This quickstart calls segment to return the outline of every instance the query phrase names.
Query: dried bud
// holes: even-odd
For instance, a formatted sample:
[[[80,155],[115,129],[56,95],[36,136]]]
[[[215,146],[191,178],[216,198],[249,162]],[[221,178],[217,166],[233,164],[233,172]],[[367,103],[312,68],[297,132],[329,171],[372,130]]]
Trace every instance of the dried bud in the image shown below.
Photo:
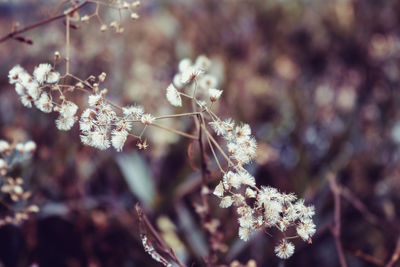
[[[54,54],[54,59],[56,62],[60,60],[61,56],[59,52],[60,51],[55,51]]]
[[[108,26],[104,24],[102,26],[101,24],[100,31],[103,32],[104,32],[108,30]]]
[[[104,72],[103,72],[98,76],[98,80],[101,82],[105,82],[104,81],[106,77],[106,73]]]
[[[91,18],[87,15],[84,15],[81,19],[82,22],[88,23],[90,19]]]
[[[79,82],[74,86],[79,89],[83,89],[84,87],[83,83],[81,82]]]
[[[132,20],[136,20],[139,19],[139,15],[136,13],[131,13],[131,16],[130,16]]]

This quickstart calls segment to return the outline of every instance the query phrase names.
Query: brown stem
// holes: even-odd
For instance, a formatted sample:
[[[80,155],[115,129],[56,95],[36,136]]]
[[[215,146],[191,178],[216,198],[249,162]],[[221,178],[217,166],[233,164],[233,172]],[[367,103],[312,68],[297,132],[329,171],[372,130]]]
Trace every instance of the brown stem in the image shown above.
[[[144,224],[150,231],[154,238],[156,239],[160,246],[162,251],[168,255],[181,267],[185,267],[185,266],[177,257],[174,252],[171,248],[167,246],[159,234],[150,222],[146,215],[143,211],[139,203],[137,203],[136,206],[136,210],[139,218],[139,222]]]
[[[334,199],[334,224],[332,228],[331,229],[332,234],[335,240],[335,244],[337,249],[338,254],[341,267],[347,267],[347,265],[344,254],[343,248],[340,240],[341,226],[341,206],[340,189],[338,185],[335,180],[335,175],[331,173],[328,175],[330,186]]]
[[[70,15],[77,10],[89,3],[88,1],[84,1],[78,5],[68,11],[68,12],[51,17],[38,22],[34,23],[19,30],[16,30],[9,33],[0,38],[0,43],[4,42],[9,39],[13,38],[19,34],[26,32],[30,30],[46,24],[51,22],[65,17]]]
[[[400,236],[399,236],[396,243],[396,246],[392,255],[389,262],[384,266],[386,267],[390,267],[394,266],[395,263],[399,260],[400,256]]]
[[[353,255],[361,259],[366,262],[370,263],[376,266],[384,266],[384,264],[381,260],[376,258],[371,255],[367,254],[360,250],[356,250]]]

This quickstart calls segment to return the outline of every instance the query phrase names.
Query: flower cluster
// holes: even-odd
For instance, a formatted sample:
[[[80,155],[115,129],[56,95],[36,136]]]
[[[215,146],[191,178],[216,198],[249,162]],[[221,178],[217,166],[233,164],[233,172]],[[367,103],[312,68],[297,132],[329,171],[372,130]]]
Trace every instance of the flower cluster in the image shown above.
[[[5,194],[0,197],[3,204],[9,199],[12,203],[6,206],[7,208],[6,214],[2,214],[0,218],[0,225],[3,225],[7,223],[13,223],[17,224],[20,223],[28,218],[28,214],[32,212],[38,212],[39,210],[36,205],[22,205],[24,206],[18,205],[19,209],[15,210],[12,204],[16,204],[20,203],[25,204],[27,200],[31,197],[31,191],[25,191],[23,187],[24,181],[21,177],[14,178],[7,175],[14,165],[29,158],[36,149],[36,145],[32,140],[25,143],[10,144],[10,143],[4,140],[0,140],[0,181],[1,182],[0,191]]]
[[[56,121],[56,125],[59,130],[70,130],[76,121],[75,115],[78,109],[77,105],[70,101],[66,101],[59,84],[60,78],[60,74],[52,69],[51,64],[43,63],[34,68],[33,77],[19,65],[14,66],[10,71],[8,76],[10,84],[15,84],[15,90],[20,97],[22,104],[26,107],[30,108],[34,105],[35,107],[43,112],[48,113],[54,111],[59,113],[59,117]],[[54,101],[51,93],[53,91],[59,91],[61,103],[57,103]]]
[[[132,122],[138,122],[147,125],[151,124],[153,122],[153,118],[151,114],[145,114],[143,108],[140,106],[127,106],[122,108],[122,115],[120,116],[114,111],[111,105],[106,102],[104,96],[107,90],[104,90],[98,94],[89,96],[88,102],[90,107],[83,112],[80,120],[81,140],[84,144],[95,147],[101,150],[107,149],[112,145],[117,151],[121,151],[132,128]]]
[[[218,84],[217,78],[208,72],[211,66],[211,61],[206,56],[202,55],[196,59],[194,63],[188,58],[181,60],[178,67],[179,71],[173,78],[173,82],[167,87],[166,96],[171,105],[178,107],[182,106],[182,100],[181,96],[193,97],[199,104],[205,106],[207,98],[212,102],[216,102],[221,96],[223,91],[216,88]],[[188,96],[187,92],[192,90],[192,95]],[[185,93],[178,90],[182,90],[187,89]]]

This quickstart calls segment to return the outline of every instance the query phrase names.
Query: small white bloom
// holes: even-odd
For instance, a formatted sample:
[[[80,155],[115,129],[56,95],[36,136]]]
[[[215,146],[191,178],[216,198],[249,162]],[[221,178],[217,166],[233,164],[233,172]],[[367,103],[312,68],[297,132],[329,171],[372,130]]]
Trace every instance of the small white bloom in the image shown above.
[[[38,100],[35,101],[35,105],[38,109],[42,111],[42,112],[49,113],[53,110],[53,104],[49,96],[46,92],[43,92]]]
[[[25,90],[24,85],[23,87],[20,83],[16,83],[15,86],[15,90],[17,94],[21,96],[25,94]]]
[[[24,149],[25,153],[31,153],[35,151],[37,147],[35,142],[31,141],[29,141],[24,144]]]
[[[209,124],[214,131],[218,136],[226,134],[225,133],[225,128],[223,122],[220,120],[215,121],[209,122]]]
[[[32,107],[32,103],[33,99],[28,95],[24,95],[20,97],[21,103],[26,107],[30,108]]]
[[[10,70],[8,75],[9,81],[10,84],[14,84],[19,81],[20,77],[20,74],[25,72],[25,71],[20,65],[16,65]]]
[[[178,65],[178,68],[180,72],[183,72],[192,66],[192,62],[189,58],[185,58],[181,60]]]
[[[215,102],[219,99],[222,94],[223,91],[221,90],[216,89],[212,88],[208,89],[209,95],[211,102]]]
[[[43,64],[39,64],[35,69],[33,73],[34,76],[37,82],[38,82],[41,84],[46,81],[48,75],[51,71],[52,70],[52,66],[50,64],[44,63]]]
[[[143,107],[137,105],[135,106],[130,106],[124,107],[123,106],[122,111],[124,115],[127,119],[131,119],[136,120],[140,119],[144,112]]]
[[[103,98],[102,99],[102,95],[98,94],[96,95],[90,95],[88,99],[88,102],[89,106],[93,107],[100,104]]]
[[[316,229],[315,225],[311,219],[306,219],[299,223],[299,224],[296,229],[297,234],[305,241],[309,241],[307,240],[314,235],[316,231]]]
[[[96,132],[92,132],[91,139],[92,137],[92,146],[97,148],[101,150],[104,150],[110,147],[110,142],[106,133],[102,131],[94,131]]]
[[[200,55],[196,60],[195,65],[196,68],[203,71],[207,71],[211,65],[211,62],[209,58],[204,55]]]
[[[216,187],[213,193],[215,195],[219,197],[223,197],[225,191],[222,183],[223,182],[219,182],[219,183]]]
[[[75,122],[75,118],[72,116],[63,117],[65,116],[59,116],[57,120],[55,121],[56,123],[56,127],[60,130],[66,131],[70,130],[73,126]]]
[[[5,160],[1,159],[0,160],[0,170],[6,169],[7,168],[7,164]]]
[[[283,239],[280,244],[275,247],[275,252],[278,257],[282,259],[286,259],[292,256],[294,252],[294,245],[290,242],[289,242],[285,239]]]
[[[239,230],[239,238],[243,240],[244,241],[248,241],[251,233],[251,229],[249,228],[244,227],[240,227]]]
[[[252,190],[251,188],[247,187],[245,193],[246,197],[249,198],[255,198],[256,196],[256,191]]]
[[[78,106],[74,103],[70,101],[66,101],[62,103],[59,113],[64,117],[71,117],[75,116],[76,113],[78,109]]]
[[[202,74],[202,71],[193,67],[188,67],[183,73],[182,71],[181,78],[181,82],[182,84],[186,84],[190,83],[195,79],[201,74]]]
[[[172,105],[178,107],[182,106],[182,100],[180,95],[176,88],[175,88],[173,84],[171,84],[167,87],[166,91],[166,95],[167,99],[171,104]]]
[[[224,183],[228,186],[226,187],[233,187],[237,189],[239,189],[242,183],[241,177],[237,173],[230,171],[225,174],[224,173],[223,179]]]
[[[9,150],[10,146],[10,145],[7,141],[3,140],[0,140],[0,153],[2,153],[8,150]]]
[[[144,114],[143,116],[142,114],[141,121],[142,123],[147,125],[151,124],[154,120],[154,117],[150,114]]]
[[[49,73],[48,73],[46,81],[48,83],[57,83],[59,81],[60,77],[60,73],[56,72],[51,72]]]
[[[122,131],[118,131],[114,130],[111,134],[112,135],[111,139],[111,143],[114,148],[119,152],[123,150],[122,149],[124,145],[128,135],[128,132],[123,130]]]
[[[220,203],[220,207],[223,208],[227,208],[231,206],[233,204],[233,200],[232,200],[231,196],[226,196],[224,197],[223,197]]]
[[[216,78],[212,75],[208,74],[206,74],[200,78],[199,81],[199,86],[206,90],[210,88],[214,88],[216,87],[218,83]]]
[[[36,81],[33,81],[26,83],[25,86],[27,90],[28,95],[29,95],[35,100],[37,100],[39,98],[41,91],[40,87],[39,89],[39,85]]]

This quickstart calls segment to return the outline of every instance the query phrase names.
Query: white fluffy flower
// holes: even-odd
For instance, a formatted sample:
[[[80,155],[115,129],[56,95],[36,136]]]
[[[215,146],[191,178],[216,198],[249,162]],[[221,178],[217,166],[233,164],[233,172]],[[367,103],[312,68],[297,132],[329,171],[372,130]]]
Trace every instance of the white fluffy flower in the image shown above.
[[[78,106],[74,103],[70,101],[66,101],[62,103],[59,113],[64,117],[71,117],[75,116],[76,113],[78,109]]]
[[[24,95],[20,97],[21,103],[26,107],[30,108],[32,107],[32,103],[33,99],[28,95]]]
[[[25,153],[31,153],[35,151],[37,147],[35,142],[31,141],[29,141],[24,144],[24,149]]]
[[[66,131],[70,130],[73,126],[75,122],[75,118],[72,116],[63,117],[65,116],[59,116],[59,118],[55,121],[56,123],[56,127],[60,130]]]
[[[41,84],[46,81],[48,75],[51,71],[52,70],[52,66],[50,64],[44,63],[43,64],[39,64],[35,69],[33,73],[34,76],[37,82],[38,82]]]
[[[166,91],[166,95],[167,99],[170,103],[172,105],[178,107],[182,106],[182,100],[180,95],[176,88],[175,88],[173,84],[171,84],[167,87]]]
[[[35,105],[38,109],[42,111],[42,112],[49,113],[53,110],[53,105],[52,101],[49,96],[46,92],[43,92],[38,100],[35,101]]]
[[[123,150],[122,149],[124,145],[128,135],[128,132],[123,130],[122,131],[118,131],[114,130],[111,134],[112,135],[111,139],[111,143],[114,148],[119,152]]]
[[[219,197],[223,197],[224,193],[224,188],[222,182],[219,182],[219,183],[216,187],[213,193],[215,195]]]
[[[189,67],[183,71],[181,75],[181,82],[182,84],[186,84],[190,83],[195,79],[201,74],[202,74],[202,71],[194,67]]]
[[[231,196],[226,196],[224,197],[223,197],[220,203],[220,207],[223,208],[227,208],[231,206],[233,204],[233,200],[232,200]]]
[[[20,83],[16,83],[15,86],[15,90],[17,94],[21,96],[25,94],[25,90],[24,85],[23,87]]]
[[[101,150],[104,150],[110,147],[110,142],[106,133],[107,132],[101,131],[94,131],[96,132],[92,132],[91,139],[92,137],[92,141],[91,145]]]
[[[316,231],[316,229],[315,225],[311,219],[306,219],[297,226],[296,231],[299,236],[305,241],[309,241],[307,240],[314,235]]]
[[[10,145],[7,141],[3,140],[0,140],[0,153],[2,153],[8,150],[9,150],[10,146]]]
[[[60,77],[60,73],[56,72],[51,72],[49,73],[48,73],[46,81],[48,83],[57,83],[59,81]]]
[[[180,72],[183,72],[192,66],[192,62],[189,58],[185,58],[181,60],[178,65],[178,68]]]
[[[216,102],[220,97],[221,96],[223,91],[221,90],[216,89],[212,88],[211,87],[208,91],[210,99],[212,102]]]
[[[24,84],[27,90],[28,95],[32,97],[35,101],[36,100],[39,98],[41,91],[41,90],[38,83],[36,81],[32,81]]]
[[[239,238],[243,240],[244,241],[248,241],[251,233],[251,229],[249,228],[244,227],[240,227],[239,230]]]
[[[16,65],[10,70],[8,75],[9,81],[10,84],[14,84],[19,81],[20,75],[20,74],[25,72],[25,71],[20,65]]]
[[[88,102],[89,106],[93,107],[100,104],[102,100],[102,96],[99,94],[95,95],[90,95],[88,99]]]
[[[275,248],[275,252],[278,257],[282,259],[286,259],[292,256],[294,252],[294,245],[290,242],[289,242],[285,239],[283,239],[280,244],[278,244]]]
[[[142,123],[147,125],[151,124],[154,120],[154,117],[150,114],[144,114],[143,116],[142,114],[141,121]]]
[[[123,107],[122,110],[123,113],[126,118],[136,120],[140,119],[144,112],[143,107],[137,105],[135,106],[131,106]]]
[[[195,67],[200,70],[205,71],[206,71],[210,68],[211,64],[211,60],[207,57],[205,55],[202,55],[198,56],[195,63]]]

